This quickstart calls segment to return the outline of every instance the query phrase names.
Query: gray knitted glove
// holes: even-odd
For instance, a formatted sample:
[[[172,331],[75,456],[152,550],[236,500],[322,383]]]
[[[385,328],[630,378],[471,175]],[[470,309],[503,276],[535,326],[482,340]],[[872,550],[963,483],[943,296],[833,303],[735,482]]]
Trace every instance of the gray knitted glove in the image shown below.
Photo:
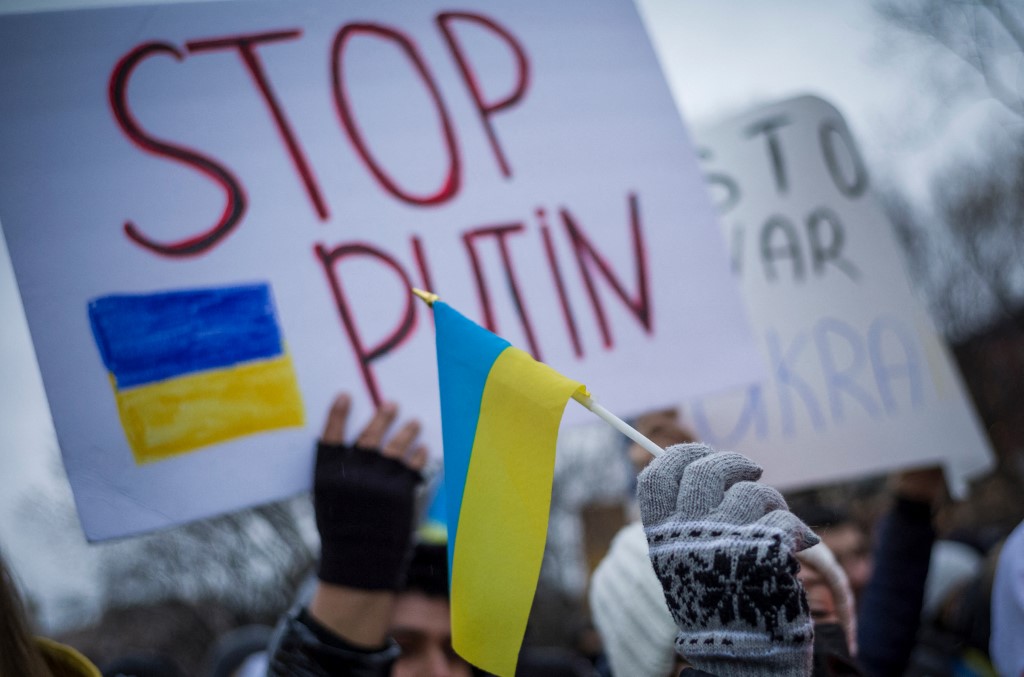
[[[773,488],[756,483],[763,469],[742,455],[728,452],[717,453],[702,443],[672,446],[639,475],[638,497],[653,567],[663,586],[666,602],[680,631],[676,639],[676,651],[697,668],[722,677],[773,675],[810,675],[813,647],[813,627],[804,592],[796,576],[800,566],[793,554],[818,542],[818,537],[790,511],[781,495]]]

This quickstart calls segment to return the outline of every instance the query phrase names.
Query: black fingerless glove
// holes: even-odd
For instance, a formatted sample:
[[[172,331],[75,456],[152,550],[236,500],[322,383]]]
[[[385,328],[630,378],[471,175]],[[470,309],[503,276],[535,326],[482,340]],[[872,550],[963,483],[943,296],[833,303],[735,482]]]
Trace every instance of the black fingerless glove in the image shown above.
[[[318,445],[314,479],[313,498],[317,526],[321,539],[321,555],[318,577],[327,583],[368,590],[395,590],[400,586],[410,545],[414,514],[414,492],[422,476],[398,460],[381,456],[378,452],[345,445],[322,444]]]

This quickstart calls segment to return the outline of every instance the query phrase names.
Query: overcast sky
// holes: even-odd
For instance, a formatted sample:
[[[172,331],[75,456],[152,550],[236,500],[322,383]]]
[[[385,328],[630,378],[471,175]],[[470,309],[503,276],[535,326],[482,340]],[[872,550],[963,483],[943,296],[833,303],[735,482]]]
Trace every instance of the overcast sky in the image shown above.
[[[640,0],[639,4],[675,96],[689,124],[700,123],[765,102],[811,93],[831,101],[847,118],[875,172],[892,172],[915,194],[924,195],[926,167],[948,151],[950,137],[966,144],[974,121],[969,110],[940,133],[912,146],[902,142],[908,125],[925,118],[930,99],[918,84],[916,55],[903,53],[898,60],[884,43],[882,26],[867,1],[774,0],[771,4],[757,0]],[[56,443],[5,245],[0,241],[0,454],[0,544],[28,588],[50,600],[73,589],[88,590],[87,578],[68,578],[64,562],[53,561],[53,539],[76,541],[72,546],[86,553],[77,563],[88,575],[90,563],[85,544],[55,527],[51,532],[37,520],[25,523],[26,506],[41,500],[68,504],[71,496],[56,459]],[[0,0],[0,13],[103,4],[79,0]]]

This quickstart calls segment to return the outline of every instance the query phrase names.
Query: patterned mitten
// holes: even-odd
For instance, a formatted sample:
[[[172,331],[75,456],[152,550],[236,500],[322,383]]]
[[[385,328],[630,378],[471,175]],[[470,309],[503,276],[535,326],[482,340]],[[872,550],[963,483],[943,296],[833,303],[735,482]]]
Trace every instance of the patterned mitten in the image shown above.
[[[771,675],[810,675],[812,659],[813,628],[805,596],[796,575],[800,568],[794,553],[819,542],[817,536],[789,510],[782,496],[773,488],[756,483],[763,470],[740,453],[717,453],[701,443],[672,446],[639,475],[638,497],[653,567],[663,586],[666,602],[679,629],[675,649],[695,667],[721,677]]]

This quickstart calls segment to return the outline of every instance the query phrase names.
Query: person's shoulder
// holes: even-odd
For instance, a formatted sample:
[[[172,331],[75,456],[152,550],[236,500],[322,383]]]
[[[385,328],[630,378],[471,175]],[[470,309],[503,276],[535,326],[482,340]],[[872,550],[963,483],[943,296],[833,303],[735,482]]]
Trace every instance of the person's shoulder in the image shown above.
[[[35,641],[48,666],[56,677],[102,677],[98,668],[82,654],[73,648],[44,637],[37,637]]]

